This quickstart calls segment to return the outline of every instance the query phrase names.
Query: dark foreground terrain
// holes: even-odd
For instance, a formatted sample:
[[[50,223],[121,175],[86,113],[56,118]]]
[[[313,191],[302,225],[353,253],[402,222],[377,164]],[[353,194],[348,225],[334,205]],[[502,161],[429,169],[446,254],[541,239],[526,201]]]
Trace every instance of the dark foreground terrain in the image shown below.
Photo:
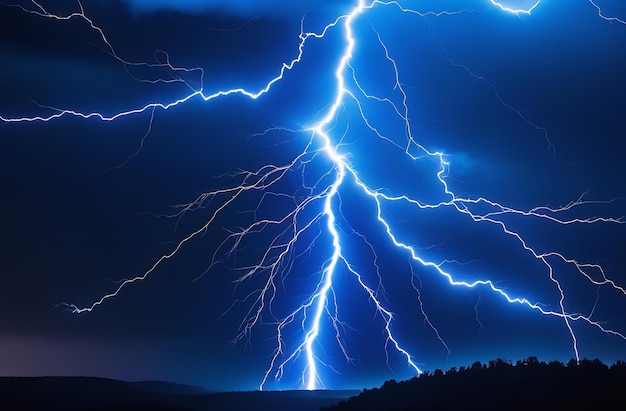
[[[474,363],[469,367],[453,368],[448,371],[437,370],[407,381],[399,382],[390,379],[380,388],[364,391],[359,395],[334,406],[323,408],[323,411],[368,411],[489,410],[626,410],[626,362],[621,361],[609,367],[598,360],[583,360],[578,364],[573,359],[566,365],[557,361],[548,363],[538,361],[534,356],[513,364],[504,360],[493,360],[488,364]]]
[[[322,407],[331,405],[359,393],[358,391],[322,391],[244,392],[211,392],[200,388],[161,382],[125,382],[111,379],[80,377],[35,377],[29,378],[8,377],[0,379],[0,410],[22,411],[47,410],[54,411],[124,411],[128,410],[147,411],[241,411],[245,410],[300,411],[317,411]]]
[[[126,410],[149,411],[266,411],[355,411],[474,410],[565,410],[579,409],[600,410],[625,410],[624,393],[626,389],[626,362],[620,361],[608,367],[599,360],[583,360],[579,363],[573,360],[565,364],[559,362],[541,363],[534,356],[514,363],[499,359],[483,364],[476,362],[468,367],[453,368],[447,371],[437,370],[406,381],[389,380],[379,388],[353,391],[212,392],[201,388],[162,382],[126,382],[110,379],[79,377],[0,378],[0,410],[23,411],[27,410],[74,411],[119,411]]]

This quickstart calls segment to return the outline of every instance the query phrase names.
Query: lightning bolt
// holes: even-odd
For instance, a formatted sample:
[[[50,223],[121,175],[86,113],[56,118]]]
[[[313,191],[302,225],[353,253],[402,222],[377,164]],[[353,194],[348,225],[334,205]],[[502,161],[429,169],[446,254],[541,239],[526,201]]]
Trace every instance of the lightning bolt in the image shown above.
[[[579,346],[573,323],[582,322],[625,341],[626,336],[594,318],[568,309],[565,287],[556,273],[562,265],[572,268],[588,283],[596,287],[606,286],[626,296],[626,289],[608,276],[600,264],[583,262],[555,250],[541,251],[509,223],[513,217],[559,225],[625,224],[623,218],[601,217],[569,217],[575,212],[591,205],[611,202],[590,200],[584,195],[562,207],[539,206],[529,209],[518,209],[487,198],[462,196],[451,190],[448,177],[451,165],[444,152],[431,150],[418,142],[412,131],[407,93],[400,79],[401,73],[382,36],[372,28],[384,59],[393,74],[393,89],[398,97],[374,95],[361,81],[353,59],[358,40],[355,26],[364,15],[383,8],[420,17],[428,15],[439,16],[471,12],[467,10],[447,12],[422,12],[405,7],[398,1],[359,0],[348,12],[337,17],[318,32],[305,31],[303,19],[296,57],[282,64],[277,74],[256,91],[239,88],[206,92],[204,70],[174,66],[166,52],[159,52],[156,63],[132,62],[120,56],[106,37],[105,32],[90,19],[79,1],[77,11],[63,16],[53,13],[40,3],[33,0],[28,6],[15,5],[25,12],[39,17],[63,21],[74,19],[84,21],[103,43],[103,50],[120,63],[133,78],[147,83],[178,82],[191,90],[184,97],[168,102],[152,102],[143,106],[110,114],[40,106],[50,111],[41,115],[17,117],[0,116],[3,123],[48,122],[67,115],[108,122],[150,111],[150,124],[141,146],[152,128],[155,110],[166,110],[197,98],[207,102],[235,94],[258,100],[300,64],[310,42],[323,40],[332,32],[339,32],[342,44],[340,56],[333,62],[334,88],[333,96],[319,120],[301,130],[271,129],[261,134],[278,131],[308,136],[308,142],[301,153],[285,164],[268,164],[254,171],[242,171],[230,176],[235,182],[228,187],[204,193],[191,202],[180,205],[180,211],[169,217],[178,218],[200,209],[211,209],[209,217],[148,267],[142,274],[120,281],[114,289],[89,305],[63,304],[74,313],[90,312],[134,284],[146,280],[167,260],[175,257],[186,244],[203,235],[226,209],[233,207],[246,196],[256,192],[259,199],[252,223],[229,234],[215,250],[207,272],[236,253],[243,242],[264,232],[277,232],[254,264],[236,268],[242,272],[235,283],[242,285],[254,278],[262,278],[262,286],[232,304],[247,303],[250,307],[240,326],[237,341],[249,337],[254,327],[261,325],[267,313],[274,319],[276,346],[260,384],[262,390],[271,378],[281,380],[288,365],[303,359],[302,384],[305,389],[324,387],[319,368],[332,365],[323,362],[321,335],[330,332],[347,361],[352,361],[343,337],[344,323],[341,319],[341,303],[334,284],[339,272],[351,277],[381,320],[386,356],[391,351],[398,353],[415,373],[421,372],[418,362],[394,331],[396,315],[387,302],[376,248],[367,235],[352,227],[342,212],[342,192],[357,192],[373,210],[371,218],[385,234],[388,243],[409,258],[410,285],[416,294],[422,318],[449,354],[450,349],[422,303],[416,271],[441,277],[452,287],[480,289],[481,295],[489,292],[506,303],[518,305],[546,316],[560,319],[568,333],[574,355],[579,360]],[[410,208],[416,213],[438,210],[450,211],[473,223],[495,227],[506,238],[512,239],[523,253],[541,265],[558,296],[556,308],[515,294],[485,275],[479,279],[465,280],[458,261],[433,259],[405,239],[389,209],[397,205]],[[343,134],[337,133],[336,126],[346,106],[355,107],[358,119],[369,135],[398,151],[411,162],[434,165],[435,200],[426,200],[417,196],[374,187],[354,162],[346,137],[350,133],[347,124]],[[281,282],[293,271],[294,261],[313,250],[315,243],[326,242],[328,252],[313,289],[296,309],[277,317],[272,314]],[[384,131],[385,127],[368,114],[370,104],[381,105],[392,111],[404,130],[401,139]],[[351,236],[373,259],[369,270],[360,269],[343,249]],[[287,173],[301,172],[303,193],[296,195],[281,191],[280,185]],[[541,0],[524,9],[510,7],[498,1],[490,0],[491,4],[504,12],[529,15],[541,4]],[[262,212],[270,202],[285,200],[289,204],[288,211]],[[313,162],[324,164],[326,168],[312,183],[307,176]],[[607,17],[594,1],[588,0],[603,20],[625,24],[619,18]],[[295,344],[288,338],[296,328],[302,332]],[[161,72],[166,68],[170,77],[151,74]],[[195,75],[196,83],[186,80]],[[520,112],[501,101],[509,109]]]
[[[491,4],[497,7],[503,11],[514,14],[523,14],[530,15],[533,10],[537,8],[540,4],[542,0],[538,0],[528,8],[519,8],[511,7],[507,6],[501,2],[494,0],[490,0]]]

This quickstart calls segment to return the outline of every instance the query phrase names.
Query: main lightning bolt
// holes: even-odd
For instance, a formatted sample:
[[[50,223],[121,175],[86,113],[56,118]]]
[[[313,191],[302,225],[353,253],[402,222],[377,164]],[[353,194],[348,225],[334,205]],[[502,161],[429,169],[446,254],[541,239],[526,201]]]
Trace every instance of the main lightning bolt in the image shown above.
[[[305,32],[303,20],[298,51],[295,58],[283,64],[277,75],[256,91],[239,88],[206,92],[202,68],[174,67],[166,53],[160,53],[156,63],[132,62],[120,56],[99,27],[86,14],[80,1],[78,11],[67,15],[56,15],[34,0],[29,7],[19,6],[24,12],[55,20],[82,19],[105,45],[104,50],[123,65],[136,80],[153,83],[178,82],[191,90],[184,97],[168,102],[152,102],[143,106],[110,114],[47,107],[53,113],[34,116],[0,117],[4,123],[47,122],[65,116],[96,118],[108,122],[147,111],[151,112],[150,129],[155,109],[166,110],[194,99],[215,100],[235,93],[253,99],[259,99],[299,64],[310,42],[325,39],[331,31],[340,31],[342,44],[339,58],[334,63],[334,90],[332,99],[321,118],[303,130],[281,130],[309,136],[305,149],[291,161],[281,165],[268,164],[255,171],[243,171],[230,176],[237,181],[229,187],[204,193],[188,204],[181,205],[176,217],[201,209],[212,207],[209,218],[154,262],[140,275],[120,281],[115,289],[87,306],[64,304],[74,313],[89,312],[116,296],[132,284],[146,280],[166,260],[173,258],[188,243],[205,233],[222,213],[250,193],[260,194],[254,220],[251,224],[229,234],[214,252],[211,267],[233,255],[244,240],[264,232],[278,232],[253,265],[239,268],[243,273],[235,282],[242,284],[254,277],[263,279],[261,287],[234,304],[247,301],[250,307],[241,324],[237,340],[249,336],[252,329],[262,323],[265,313],[272,312],[279,284],[291,271],[295,259],[312,250],[313,244],[302,247],[301,243],[314,233],[315,241],[328,241],[328,254],[313,290],[298,307],[274,320],[276,347],[260,385],[262,390],[270,378],[282,379],[287,365],[303,358],[302,383],[307,390],[324,386],[318,368],[326,365],[320,354],[322,347],[320,335],[330,331],[346,359],[350,361],[349,350],[343,340],[339,298],[333,285],[338,272],[343,271],[353,279],[382,320],[386,351],[395,350],[415,373],[421,372],[415,359],[394,331],[395,315],[386,303],[381,272],[375,247],[364,234],[351,227],[342,214],[341,192],[349,187],[358,192],[376,211],[371,217],[386,235],[388,243],[410,258],[410,282],[417,296],[421,316],[443,346],[450,351],[442,335],[427,315],[416,280],[415,267],[441,277],[454,287],[477,288],[501,298],[503,302],[522,306],[546,316],[560,318],[570,337],[573,354],[579,359],[579,345],[572,323],[584,322],[604,333],[626,340],[626,336],[587,315],[568,310],[566,292],[556,273],[558,265],[572,268],[593,287],[606,286],[626,296],[626,289],[607,276],[603,267],[597,264],[582,262],[556,250],[540,251],[507,222],[512,216],[563,225],[590,224],[624,224],[621,218],[599,217],[567,217],[588,205],[603,203],[586,199],[584,195],[564,206],[556,208],[542,206],[529,209],[514,208],[486,198],[460,196],[451,189],[448,182],[450,164],[443,152],[433,151],[418,142],[412,131],[406,92],[401,82],[398,66],[381,35],[374,30],[386,62],[394,74],[393,88],[401,97],[381,97],[368,92],[352,62],[358,39],[355,27],[361,16],[380,8],[389,8],[405,14],[442,16],[469,11],[426,13],[404,7],[399,1],[361,0],[346,13],[339,16],[318,32]],[[515,295],[488,278],[467,281],[459,279],[458,261],[428,259],[421,250],[404,240],[386,209],[395,204],[410,207],[416,211],[450,210],[474,223],[495,226],[506,237],[514,240],[527,256],[541,264],[558,295],[558,304],[555,308]],[[412,162],[428,161],[435,164],[436,201],[427,201],[405,193],[395,193],[372,186],[351,160],[350,153],[343,142],[348,130],[342,135],[335,135],[335,124],[346,105],[353,105],[369,135],[398,150]],[[379,104],[391,109],[404,129],[403,138],[387,134],[368,113],[367,103]],[[373,256],[372,269],[367,273],[358,268],[344,250],[348,235],[353,236]],[[281,192],[278,186],[289,172],[301,171],[305,195],[296,196]],[[262,216],[261,208],[276,198],[290,203],[288,211],[276,211],[268,217]],[[510,7],[501,2],[490,0],[492,5],[508,13],[529,14],[540,5],[541,0],[524,9]],[[307,171],[314,160],[326,164],[326,170],[312,184],[307,181]],[[302,331],[301,338],[295,344],[287,337],[295,326]],[[605,16],[599,6],[589,0],[603,20],[624,23],[621,19]],[[164,78],[152,74],[151,69],[157,72],[167,69],[171,76]],[[185,79],[194,75],[199,78],[199,88]],[[510,110],[516,109],[501,101]]]

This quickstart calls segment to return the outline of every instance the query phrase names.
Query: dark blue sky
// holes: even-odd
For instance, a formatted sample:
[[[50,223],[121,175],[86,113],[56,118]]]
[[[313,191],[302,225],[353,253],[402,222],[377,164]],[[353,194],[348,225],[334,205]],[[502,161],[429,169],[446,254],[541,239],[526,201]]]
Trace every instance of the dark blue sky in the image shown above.
[[[257,91],[278,74],[282,64],[298,56],[300,28],[317,33],[353,6],[351,1],[264,2],[252,9],[244,2],[202,2],[202,8],[147,8],[138,1],[84,1],[85,14],[105,33],[113,51],[80,16],[67,21],[38,16],[13,6],[0,6],[0,118],[0,168],[0,245],[0,375],[90,375],[129,379],[161,379],[230,390],[258,388],[276,350],[276,325],[313,294],[334,251],[320,199],[309,204],[298,214],[296,228],[302,231],[281,268],[260,320],[246,337],[233,344],[271,271],[260,271],[247,281],[235,282],[272,250],[266,264],[276,261],[293,228],[289,223],[253,231],[231,254],[228,235],[264,219],[279,219],[312,194],[321,196],[338,175],[316,135],[303,130],[322,120],[335,100],[335,71],[345,47],[343,23],[329,29],[323,39],[309,38],[300,62],[257,101],[237,94],[206,101],[197,96],[168,110],[150,109],[110,122],[68,114],[50,121],[11,121],[55,114],[57,109],[110,116],[154,103],[168,104],[202,88],[205,95],[236,87]],[[461,14],[422,16],[379,4],[353,21],[355,48],[349,67],[343,72],[356,99],[347,96],[325,129],[334,147],[369,188],[391,196],[406,195],[427,205],[450,200],[437,176],[439,160],[412,145],[406,156],[407,124],[394,111],[391,102],[404,114],[403,90],[413,139],[430,152],[440,151],[451,164],[446,182],[458,199],[486,199],[523,212],[541,206],[560,208],[582,197],[589,202],[560,213],[536,211],[563,221],[600,217],[618,219],[626,214],[626,174],[623,169],[626,120],[626,24],[601,18],[593,3],[603,8],[603,16],[626,19],[626,9],[615,1],[544,1],[529,15],[511,15],[483,0],[470,2],[402,2],[422,13],[469,9]],[[561,286],[565,312],[597,323],[564,320],[506,300],[488,287],[453,287],[438,271],[411,260],[409,252],[395,247],[377,217],[377,204],[348,175],[332,202],[344,256],[394,317],[391,331],[422,371],[465,365],[498,357],[514,360],[531,355],[564,361],[574,356],[573,333],[580,356],[612,362],[626,357],[626,339],[601,332],[600,327],[626,334],[626,296],[619,288],[601,284],[601,271],[587,267],[588,279],[573,264],[600,264],[606,277],[622,287],[626,285],[626,225],[613,222],[559,224],[544,218],[497,213],[484,203],[424,210],[404,202],[381,202],[382,215],[398,240],[460,281],[488,280],[511,297],[526,298],[546,310],[560,312]],[[354,274],[342,263],[334,274],[331,301],[337,302],[341,340],[352,361],[347,361],[335,339],[334,325],[325,316],[315,348],[319,377],[328,388],[358,388],[415,375],[401,354],[385,341],[384,321]],[[288,164],[307,151],[268,191],[249,190],[224,209],[203,234],[188,242],[140,283],[131,284],[91,312],[76,314],[63,309],[62,302],[86,308],[117,288],[118,280],[140,276],[188,235],[204,226],[230,195],[218,195],[195,211],[171,218],[201,194],[240,184],[236,172]],[[265,388],[301,388],[304,353],[286,366],[280,382],[270,377]],[[473,221],[464,210],[500,221],[538,254],[558,253],[539,260],[499,224]],[[302,340],[302,332],[290,325],[283,334],[286,357]],[[77,5],[62,9],[50,2],[48,11],[62,16],[79,10]],[[121,62],[169,63],[187,71]],[[401,88],[396,86],[394,67],[384,48],[398,67]],[[390,100],[367,99],[358,89],[357,82],[366,94]],[[294,322],[310,326],[311,314]],[[38,10],[35,4],[23,1],[26,10]],[[360,113],[381,135],[368,128]]]

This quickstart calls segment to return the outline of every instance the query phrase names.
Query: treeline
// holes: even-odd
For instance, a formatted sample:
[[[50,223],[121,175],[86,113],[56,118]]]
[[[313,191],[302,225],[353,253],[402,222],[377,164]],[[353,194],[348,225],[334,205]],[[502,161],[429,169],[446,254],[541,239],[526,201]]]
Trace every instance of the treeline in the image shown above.
[[[626,362],[619,361],[609,367],[598,359],[592,360],[584,359],[579,362],[571,360],[566,364],[556,361],[547,363],[540,361],[534,356],[513,363],[502,359],[491,360],[486,364],[477,361],[468,367],[452,368],[447,371],[438,369],[433,372],[426,372],[407,381],[388,380],[379,388],[363,390],[360,394],[331,407],[324,407],[320,411],[374,411],[473,410],[528,410],[621,409],[624,405],[624,395],[626,387]]]

